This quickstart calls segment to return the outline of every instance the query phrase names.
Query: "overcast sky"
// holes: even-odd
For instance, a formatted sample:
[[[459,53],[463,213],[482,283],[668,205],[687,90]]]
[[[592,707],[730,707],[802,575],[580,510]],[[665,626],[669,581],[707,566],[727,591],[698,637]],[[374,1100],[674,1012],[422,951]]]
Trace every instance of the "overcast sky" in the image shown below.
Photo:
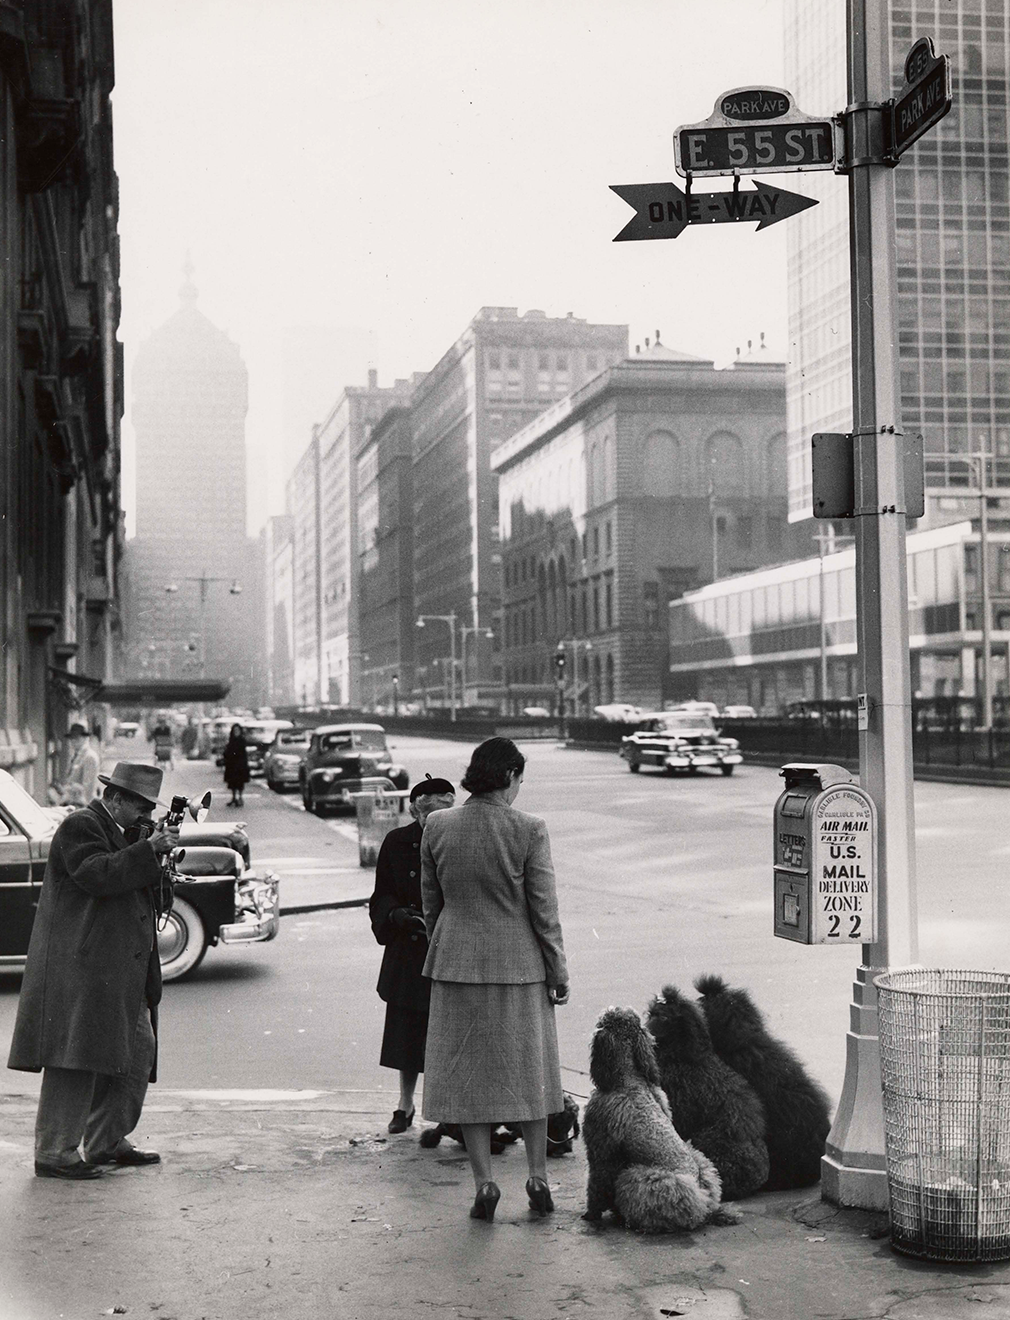
[[[131,367],[138,345],[176,309],[184,255],[191,252],[202,311],[237,342],[249,370],[250,531],[283,507],[283,479],[343,386],[364,383],[368,366],[378,368],[380,385],[431,368],[482,305],[506,305],[630,325],[632,347],[660,328],[664,343],[724,363],[763,330],[777,356],[785,355],[785,224],[757,234],[753,225],[695,228],[671,242],[611,243],[632,213],[607,185],[673,180],[672,135],[677,125],[707,118],[720,92],[750,83],[782,86],[781,0],[218,0],[116,0],[115,157],[121,183],[123,321],[127,371],[126,487],[132,478]],[[803,105],[810,114],[838,109]]]

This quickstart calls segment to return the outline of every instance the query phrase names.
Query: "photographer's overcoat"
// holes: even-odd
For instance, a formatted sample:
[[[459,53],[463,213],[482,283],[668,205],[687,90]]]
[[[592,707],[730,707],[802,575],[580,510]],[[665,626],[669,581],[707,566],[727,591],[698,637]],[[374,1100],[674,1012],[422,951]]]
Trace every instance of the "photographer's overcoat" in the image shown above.
[[[45,1067],[85,1070],[113,1076],[127,1075],[140,1011],[145,999],[153,1010],[161,998],[161,971],[157,950],[152,889],[161,879],[161,865],[149,841],[127,844],[122,832],[98,801],[66,817],[53,836],[28,952],[8,1066],[17,1070],[38,1071]]]

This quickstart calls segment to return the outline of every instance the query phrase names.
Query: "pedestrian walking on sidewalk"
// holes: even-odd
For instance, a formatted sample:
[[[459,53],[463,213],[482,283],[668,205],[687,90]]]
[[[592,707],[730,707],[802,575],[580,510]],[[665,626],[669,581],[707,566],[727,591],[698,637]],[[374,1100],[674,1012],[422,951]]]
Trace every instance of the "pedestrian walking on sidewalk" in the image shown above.
[[[412,1125],[415,1113],[414,1092],[418,1076],[424,1069],[430,985],[422,972],[428,946],[422,911],[420,849],[424,824],[432,812],[454,807],[456,791],[449,780],[428,776],[414,785],[409,798],[410,825],[390,832],[383,841],[377,860],[374,891],[368,904],[374,938],[385,947],[376,991],[387,1005],[379,1065],[398,1070],[400,1087],[399,1103],[387,1128],[391,1134],[402,1133]]]
[[[490,1126],[504,1119],[521,1122],[529,1170],[526,1186],[530,1207],[543,1215],[554,1209],[546,1174],[547,1118],[564,1107],[554,1008],[569,1001],[569,986],[546,823],[512,807],[523,780],[525,759],[511,739],[495,737],[477,746],[461,784],[471,795],[458,811],[437,812],[428,818],[421,843],[422,895],[429,948],[423,971],[432,980],[423,1109],[425,1119],[461,1125],[477,1191],[470,1217],[492,1221],[501,1192],[491,1177]]]
[[[247,748],[241,725],[236,723],[231,726],[230,735],[223,752],[224,772],[225,783],[232,791],[231,806],[243,806],[243,790],[250,777]]]
[[[139,1121],[149,1081],[155,1080],[157,1011],[162,989],[156,930],[156,892],[162,884],[162,857],[178,844],[179,827],[156,826],[150,837],[128,845],[125,833],[156,806],[164,774],[155,766],[120,762],[111,776],[98,776],[105,787],[102,798],[65,818],[53,836],[31,937],[8,1064],[12,1069],[44,1073],[35,1128],[35,1175],[74,1180],[100,1177],[102,1164],[137,1165],[158,1162],[157,1153],[137,1150],[126,1140]],[[78,1152],[83,1140],[85,1160]]]

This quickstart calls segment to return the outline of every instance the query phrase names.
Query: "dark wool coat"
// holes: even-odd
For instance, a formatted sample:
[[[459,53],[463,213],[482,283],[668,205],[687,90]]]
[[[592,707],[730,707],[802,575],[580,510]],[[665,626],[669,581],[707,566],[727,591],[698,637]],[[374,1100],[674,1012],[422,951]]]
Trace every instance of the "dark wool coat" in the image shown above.
[[[224,774],[224,779],[227,786],[234,790],[241,790],[249,782],[250,776],[247,747],[243,738],[230,739],[223,750]]]
[[[104,808],[97,801],[65,818],[53,837],[29,947],[8,1064],[10,1068],[36,1072],[47,1066],[121,1076],[128,1073],[138,1018],[146,998],[153,1011],[161,997],[161,971],[157,948],[152,888],[161,880],[161,866],[148,840],[129,845]]]
[[[398,929],[389,919],[394,908],[407,907],[422,915],[420,872],[420,850],[423,828],[414,820],[410,825],[389,832],[382,843],[376,865],[375,888],[370,900],[369,909],[373,932],[378,943],[385,946],[377,987],[378,994],[387,1003],[425,1014],[429,1009],[430,983],[421,973],[427,950],[427,941],[423,935],[415,936]]]

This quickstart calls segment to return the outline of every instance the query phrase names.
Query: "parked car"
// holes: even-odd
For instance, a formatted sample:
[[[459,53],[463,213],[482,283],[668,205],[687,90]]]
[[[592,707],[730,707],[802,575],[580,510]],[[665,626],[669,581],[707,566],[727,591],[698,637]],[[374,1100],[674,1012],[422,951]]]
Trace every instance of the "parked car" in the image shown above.
[[[279,878],[269,873],[259,874],[251,868],[249,838],[243,826],[228,823],[217,826],[207,824],[182,826],[183,853],[176,867],[180,874],[173,911],[157,939],[164,980],[175,980],[196,969],[209,947],[219,943],[262,942],[275,938],[279,928]],[[66,810],[42,808],[7,771],[0,769],[0,971],[23,970],[52,837]]]
[[[710,715],[689,710],[674,710],[654,713],[643,717],[640,728],[621,739],[620,755],[627,761],[631,773],[637,773],[643,765],[664,769],[669,775],[682,771],[695,774],[702,767],[719,769],[728,777],[743,760],[737,739],[723,737],[716,729]]]
[[[546,708],[542,706],[529,706],[523,708],[523,715],[529,718],[538,719],[549,719],[551,715],[550,711]]]
[[[241,725],[242,721],[239,717],[229,715],[214,718],[210,725],[209,736],[210,752],[214,759],[217,766],[223,765],[223,751],[229,737],[232,726],[237,723]]]
[[[619,723],[632,723],[641,715],[638,707],[625,703],[610,703],[594,707],[594,714],[608,722]]]
[[[269,719],[258,721],[243,721],[242,726],[243,735],[246,743],[248,764],[251,777],[264,774],[264,758],[279,732],[293,728],[292,720]]]
[[[268,787],[273,791],[282,792],[299,786],[301,765],[308,751],[312,730],[292,728],[279,731],[276,738],[267,751],[263,759],[263,772]]]
[[[135,738],[140,727],[138,723],[127,721],[122,721],[117,723],[115,730],[114,737],[117,738],[130,739]]]
[[[754,707],[749,705],[728,705],[723,710],[722,717],[726,719],[736,720],[757,718],[757,713]]]
[[[720,713],[716,703],[707,701],[691,700],[684,702],[678,703],[668,708],[673,711],[686,711],[709,716],[713,719],[718,718]]]
[[[367,787],[384,787],[388,789],[407,789],[410,776],[404,767],[393,763],[383,727],[377,724],[348,723],[322,726],[313,731],[308,749],[300,771],[300,786],[305,809],[319,815],[354,806],[353,794]]]

